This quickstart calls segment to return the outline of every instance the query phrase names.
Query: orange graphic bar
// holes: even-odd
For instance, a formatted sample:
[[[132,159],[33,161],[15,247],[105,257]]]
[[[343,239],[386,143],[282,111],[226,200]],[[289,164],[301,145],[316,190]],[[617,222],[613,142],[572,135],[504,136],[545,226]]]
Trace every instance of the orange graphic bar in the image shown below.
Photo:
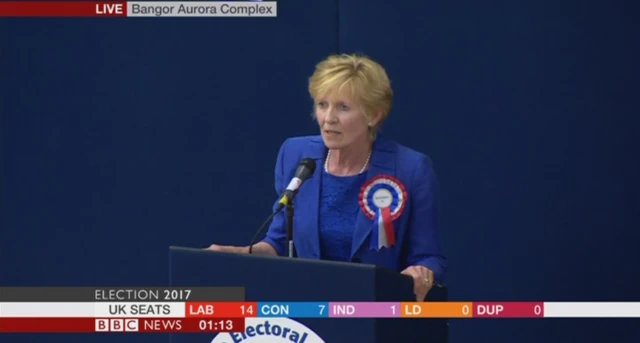
[[[427,317],[432,318],[469,318],[473,317],[473,302],[401,302],[401,317],[418,317],[423,318]]]

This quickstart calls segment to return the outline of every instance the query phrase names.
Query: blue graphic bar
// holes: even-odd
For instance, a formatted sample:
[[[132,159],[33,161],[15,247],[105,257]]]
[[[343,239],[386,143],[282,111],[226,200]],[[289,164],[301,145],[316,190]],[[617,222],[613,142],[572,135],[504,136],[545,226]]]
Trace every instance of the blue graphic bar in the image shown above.
[[[257,317],[278,317],[301,318],[318,318],[329,317],[329,302],[257,302]]]

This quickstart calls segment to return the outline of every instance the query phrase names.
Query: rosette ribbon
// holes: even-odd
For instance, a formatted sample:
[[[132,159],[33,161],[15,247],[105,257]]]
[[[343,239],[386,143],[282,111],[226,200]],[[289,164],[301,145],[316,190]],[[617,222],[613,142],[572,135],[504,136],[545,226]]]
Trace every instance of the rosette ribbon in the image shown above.
[[[395,230],[392,222],[402,214],[407,197],[407,193],[403,185],[396,179],[387,175],[379,175],[364,184],[361,189],[359,200],[360,206],[363,211],[372,221],[370,248],[377,250],[383,247],[388,248],[396,244]]]

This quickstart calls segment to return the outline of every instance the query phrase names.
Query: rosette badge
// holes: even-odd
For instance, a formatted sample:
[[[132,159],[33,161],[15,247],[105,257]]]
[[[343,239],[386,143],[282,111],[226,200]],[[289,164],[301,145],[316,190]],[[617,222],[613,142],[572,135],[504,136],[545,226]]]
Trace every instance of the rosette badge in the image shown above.
[[[407,193],[405,187],[400,181],[393,177],[388,175],[378,175],[365,183],[362,187],[360,192],[359,199],[360,206],[362,210],[373,222],[370,246],[371,249],[378,250],[383,247],[392,247],[395,243],[395,231],[393,227],[393,221],[397,219],[402,213],[407,199]]]

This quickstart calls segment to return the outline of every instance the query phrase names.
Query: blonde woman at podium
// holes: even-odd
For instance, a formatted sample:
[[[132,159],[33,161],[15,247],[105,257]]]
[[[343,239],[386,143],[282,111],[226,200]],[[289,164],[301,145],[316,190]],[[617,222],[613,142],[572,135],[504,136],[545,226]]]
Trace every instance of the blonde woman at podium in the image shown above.
[[[318,64],[309,81],[309,91],[315,105],[314,116],[319,126],[320,135],[288,138],[281,146],[275,166],[275,183],[277,192],[280,196],[295,188],[295,213],[292,238],[297,257],[372,264],[392,269],[414,278],[414,292],[420,302],[434,285],[441,283],[446,269],[446,260],[441,251],[437,220],[438,214],[437,181],[429,157],[377,134],[378,130],[387,118],[392,104],[393,94],[387,74],[379,64],[367,57],[352,55],[333,55]],[[287,256],[287,212],[283,210],[274,215],[264,240],[250,246],[224,246],[213,244],[208,249],[218,251]],[[280,209],[287,200],[285,195],[273,208]],[[305,170],[304,162],[313,164]]]

